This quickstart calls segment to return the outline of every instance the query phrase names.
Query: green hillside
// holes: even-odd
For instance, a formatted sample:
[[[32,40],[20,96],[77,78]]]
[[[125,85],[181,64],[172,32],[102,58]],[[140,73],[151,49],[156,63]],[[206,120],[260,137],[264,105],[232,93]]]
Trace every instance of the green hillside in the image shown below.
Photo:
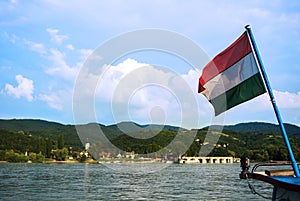
[[[21,153],[34,150],[36,152],[43,147],[41,144],[46,143],[46,139],[50,139],[53,144],[57,144],[59,138],[63,136],[65,148],[71,146],[76,150],[82,150],[83,146],[82,143],[91,142],[97,153],[102,151],[101,145],[103,138],[100,137],[99,131],[115,146],[121,150],[129,152],[133,151],[139,154],[145,154],[157,152],[168,146],[168,150],[160,154],[172,153],[178,155],[184,154],[190,156],[195,156],[199,155],[199,150],[212,150],[208,155],[215,156],[232,156],[239,157],[246,155],[252,159],[260,161],[279,160],[288,160],[287,152],[277,125],[267,123],[255,122],[238,124],[233,126],[224,126],[224,130],[221,132],[212,131],[212,139],[218,139],[217,144],[214,140],[210,141],[206,139],[208,129],[206,128],[190,131],[183,128],[169,126],[163,127],[159,125],[139,125],[132,122],[123,122],[119,124],[107,126],[94,123],[86,124],[77,126],[77,130],[75,125],[67,125],[41,120],[35,120],[25,119],[23,120],[13,119],[11,120],[0,120],[0,150],[14,150]],[[295,154],[296,159],[300,161],[300,142],[299,127],[294,125],[286,124],[287,131]],[[84,135],[80,135],[81,141],[76,131],[82,131]],[[126,134],[121,131],[122,127],[127,129]]]
[[[0,136],[1,134],[0,143],[0,150],[11,150],[9,149],[15,150],[19,152],[24,153],[27,151],[37,152],[37,154],[40,151],[43,151],[38,148],[40,141],[41,138],[36,136],[31,136],[26,134],[22,132],[15,132],[9,131],[2,129],[0,129]]]
[[[0,128],[8,130],[17,132],[22,130],[23,131],[27,133],[28,133],[41,130],[46,130],[53,129],[65,126],[59,123],[42,120],[36,119],[10,119],[8,120],[0,120]]]
[[[246,123],[242,123],[234,125],[228,126],[224,126],[224,127],[225,130],[229,130],[237,132],[259,132],[264,133],[281,134],[281,132],[279,126],[274,124],[262,122],[250,122]],[[285,128],[288,135],[300,135],[300,127],[299,127],[295,125],[285,123]]]

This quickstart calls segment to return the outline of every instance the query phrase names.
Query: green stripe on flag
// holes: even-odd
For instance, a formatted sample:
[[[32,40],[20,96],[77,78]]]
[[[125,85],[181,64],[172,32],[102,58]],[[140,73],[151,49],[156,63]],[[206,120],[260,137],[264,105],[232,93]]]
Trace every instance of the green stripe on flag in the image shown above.
[[[253,98],[262,94],[266,92],[260,73],[258,73],[231,89],[226,92],[211,100],[210,101],[214,108],[216,116],[225,111],[235,106]]]

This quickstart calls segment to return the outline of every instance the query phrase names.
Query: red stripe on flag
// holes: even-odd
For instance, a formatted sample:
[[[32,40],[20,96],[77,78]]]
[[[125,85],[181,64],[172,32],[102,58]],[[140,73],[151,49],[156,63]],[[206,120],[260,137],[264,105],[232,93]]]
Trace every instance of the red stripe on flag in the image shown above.
[[[216,56],[203,68],[202,75],[199,79],[199,86],[198,91],[199,93],[205,90],[204,86],[206,82],[213,78],[217,75],[221,73],[225,70],[230,67],[237,62],[247,55],[252,51],[251,46],[249,42],[249,39],[246,32],[244,32],[237,40],[224,50]]]

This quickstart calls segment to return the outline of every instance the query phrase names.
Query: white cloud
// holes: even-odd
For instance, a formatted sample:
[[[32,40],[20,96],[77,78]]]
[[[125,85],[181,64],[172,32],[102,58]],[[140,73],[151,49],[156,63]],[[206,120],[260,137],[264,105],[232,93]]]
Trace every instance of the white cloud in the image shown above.
[[[285,92],[274,90],[273,91],[275,98],[276,103],[280,109],[284,110],[285,109],[290,109],[299,110],[300,112],[300,92],[293,93],[289,92]],[[238,107],[242,110],[254,112],[261,112],[267,110],[271,110],[272,106],[269,96],[266,92],[265,94],[255,98],[248,103],[244,103],[240,106],[236,106]]]
[[[5,86],[5,90],[7,93],[7,94],[15,96],[17,98],[25,97],[28,101],[32,101],[33,100],[33,96],[32,95],[34,91],[34,88],[33,81],[24,77],[21,75],[16,75],[16,77],[15,77],[18,84],[16,87],[15,87],[10,84],[6,84]]]
[[[93,51],[94,50],[88,49],[80,49],[76,51],[80,54],[77,57],[77,62],[73,65],[68,64],[66,61],[67,55],[63,52],[57,49],[52,48],[49,50],[48,61],[49,59],[52,63],[48,69],[46,71],[47,74],[52,75],[58,78],[62,78],[67,81],[74,82],[78,74],[78,73],[84,62],[87,58]]]
[[[72,106],[71,101],[72,103],[72,97],[73,89],[71,88],[56,89],[52,89],[50,88],[48,92],[42,93],[40,93],[37,97],[38,100],[45,101],[50,108],[60,111],[66,111],[64,112],[71,111]]]
[[[4,38],[8,39],[11,43],[16,45],[21,44],[23,46],[25,45],[27,47],[32,51],[36,52],[42,55],[46,54],[47,52],[47,51],[43,43],[40,43],[34,42],[30,40],[23,38],[21,38],[17,36],[14,34],[10,34],[6,32],[4,32],[3,35]]]
[[[58,34],[59,30],[57,29],[47,28],[46,31],[50,34],[51,40],[52,41],[58,45],[61,45],[63,41],[64,40],[70,38],[66,35],[62,35]]]
[[[120,82],[122,78],[134,70],[142,67],[149,66],[148,64],[139,63],[136,61],[132,59],[128,59],[115,66],[109,65],[111,66],[103,66],[101,70],[102,71],[102,75],[100,80],[99,80],[97,92],[97,96],[102,99],[109,100],[111,100],[113,96],[114,90],[115,92],[117,85],[121,86]],[[118,102],[123,102],[123,100],[121,100],[121,97],[117,97]],[[141,77],[138,79],[142,79]],[[128,84],[127,87],[129,87]]]
[[[197,83],[196,73],[191,72],[183,76],[171,70],[172,69],[154,67],[148,64],[140,63],[132,59],[128,59],[115,66],[106,66],[102,69],[103,74],[99,77],[98,86],[96,93],[96,99],[102,103],[97,106],[100,107],[106,107],[111,104],[111,108],[116,121],[133,120],[145,122],[156,122],[165,120],[168,125],[169,124],[181,125],[184,121],[184,127],[195,127],[198,122],[192,120],[198,118],[196,115],[198,111],[197,100],[198,95],[196,90],[193,91],[186,80],[190,82],[196,79]],[[86,88],[90,88],[88,83],[84,83]],[[104,100],[107,104],[102,104]],[[85,90],[82,94],[87,93]],[[165,122],[159,122],[164,124]]]
[[[269,96],[267,93],[255,98],[250,101],[246,102],[231,109],[226,112],[226,118],[227,124],[231,124],[243,122],[248,121],[261,121],[277,123],[271,101],[270,100]],[[298,123],[300,118],[299,116],[300,110],[300,92],[294,92],[296,93],[289,92],[285,92],[274,90],[273,91],[275,98],[275,100],[279,109],[284,122],[294,122]]]
[[[43,44],[42,43],[38,43],[25,39],[23,40],[25,44],[29,47],[29,49],[40,54],[46,54],[47,51],[46,50]]]
[[[94,50],[90,49],[79,49],[78,51],[81,55],[79,59],[83,61],[87,59],[89,55],[90,56]]]
[[[9,39],[9,43],[10,41],[13,45],[14,44],[19,40],[19,36],[18,38],[15,34],[10,34],[6,32],[3,32],[3,37],[7,39],[8,41]]]
[[[63,100],[57,95],[53,93],[51,94],[40,94],[38,97],[39,100],[46,101],[49,107],[50,107],[57,110],[62,110],[63,108]]]
[[[73,51],[74,50],[75,50],[74,46],[72,44],[68,44],[67,46],[66,44],[66,48]]]
[[[274,94],[276,98],[277,103],[278,101],[278,106],[283,109],[299,109],[300,111],[300,92],[293,93],[289,92],[285,91],[287,92],[275,91],[274,89]]]
[[[48,57],[48,58],[52,63],[52,67],[46,70],[46,74],[47,73],[51,75],[59,77],[69,81],[74,81],[77,75],[81,63],[78,63],[76,66],[72,67],[67,64],[65,60],[65,54],[62,52],[56,49],[50,49],[50,54]]]

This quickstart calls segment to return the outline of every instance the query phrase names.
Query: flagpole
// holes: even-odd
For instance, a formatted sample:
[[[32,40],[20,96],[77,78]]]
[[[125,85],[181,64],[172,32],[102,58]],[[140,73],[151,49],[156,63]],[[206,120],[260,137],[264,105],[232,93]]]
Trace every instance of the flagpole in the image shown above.
[[[251,44],[253,48],[253,50],[257,59],[258,65],[260,69],[263,78],[272,104],[278,122],[280,127],[281,132],[283,136],[284,141],[287,148],[294,172],[296,177],[300,177],[299,169],[292,150],[286,131],[282,120],[280,112],[277,106],[273,92],[271,87],[261,58],[257,47],[251,30],[250,25],[246,25],[245,28],[247,32],[250,39]]]

